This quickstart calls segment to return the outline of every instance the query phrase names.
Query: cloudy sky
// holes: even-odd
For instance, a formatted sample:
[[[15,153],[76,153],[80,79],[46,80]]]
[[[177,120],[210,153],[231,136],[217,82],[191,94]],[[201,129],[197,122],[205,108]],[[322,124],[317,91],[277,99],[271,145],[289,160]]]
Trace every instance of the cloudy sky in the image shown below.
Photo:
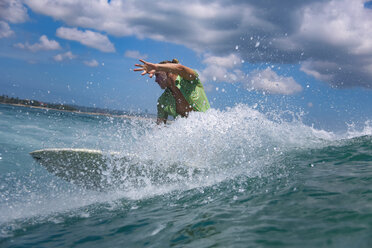
[[[176,58],[182,63],[197,70],[204,84],[212,107],[222,109],[240,103],[259,107],[264,111],[271,108],[304,112],[308,123],[332,128],[342,123],[363,122],[372,118],[372,2],[364,0],[309,0],[305,1],[285,0],[238,1],[218,0],[203,1],[183,0],[178,1],[76,0],[0,0],[0,94],[56,102],[155,113],[157,97],[161,94],[160,88],[151,80],[132,71],[133,65],[140,57],[153,62]]]

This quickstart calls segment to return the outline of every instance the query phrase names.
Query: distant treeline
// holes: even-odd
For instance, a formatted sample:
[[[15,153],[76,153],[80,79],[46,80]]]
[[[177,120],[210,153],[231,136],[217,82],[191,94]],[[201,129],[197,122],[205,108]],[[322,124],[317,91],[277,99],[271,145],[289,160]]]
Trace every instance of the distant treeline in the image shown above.
[[[4,95],[0,96],[0,103],[11,104],[17,104],[29,106],[49,108],[52,109],[60,110],[73,111],[85,113],[96,113],[100,114],[121,115],[126,115],[148,117],[153,117],[156,116],[151,114],[145,113],[134,113],[125,111],[117,110],[104,109],[100,108],[80,106],[75,105],[57,104],[53,103],[41,102],[37,100],[22,99],[6,96],[8,95]]]
[[[42,107],[60,110],[75,111],[79,111],[78,109],[72,106],[63,104],[57,104],[41,102],[36,100],[22,99],[17,98],[19,97],[13,98],[15,97],[8,97],[7,95],[3,95],[1,96],[0,97],[0,103],[15,104],[27,105],[29,106]]]

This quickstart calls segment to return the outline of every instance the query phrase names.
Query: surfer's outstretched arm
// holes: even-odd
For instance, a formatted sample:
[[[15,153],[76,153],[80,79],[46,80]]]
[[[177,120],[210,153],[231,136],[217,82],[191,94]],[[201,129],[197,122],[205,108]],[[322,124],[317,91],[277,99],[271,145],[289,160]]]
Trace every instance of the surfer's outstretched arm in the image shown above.
[[[163,72],[176,74],[188,80],[195,80],[197,76],[194,70],[188,67],[181,64],[170,63],[160,64],[156,64],[148,62],[145,61],[141,59],[140,61],[144,64],[136,64],[134,65],[141,68],[137,68],[133,70],[136,71],[144,71],[140,74],[143,75],[149,74],[150,79],[151,78],[158,72]]]

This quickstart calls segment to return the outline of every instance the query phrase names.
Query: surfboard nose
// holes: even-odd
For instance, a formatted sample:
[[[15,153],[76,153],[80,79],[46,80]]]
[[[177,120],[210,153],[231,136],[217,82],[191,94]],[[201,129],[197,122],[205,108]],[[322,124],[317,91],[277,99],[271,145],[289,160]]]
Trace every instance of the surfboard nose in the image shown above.
[[[40,152],[38,151],[34,151],[29,153],[35,160],[41,160]]]

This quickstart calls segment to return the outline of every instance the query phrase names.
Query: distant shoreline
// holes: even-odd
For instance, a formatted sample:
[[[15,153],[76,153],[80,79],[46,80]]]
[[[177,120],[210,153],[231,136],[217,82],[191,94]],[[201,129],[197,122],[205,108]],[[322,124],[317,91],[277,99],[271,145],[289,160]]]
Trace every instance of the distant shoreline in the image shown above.
[[[95,115],[100,116],[116,117],[121,118],[135,119],[146,120],[153,120],[156,118],[146,117],[137,116],[127,115],[118,115],[106,113],[87,112],[71,110],[67,110],[52,108],[44,107],[40,106],[36,106],[21,104],[12,103],[8,103],[0,102],[0,104],[7,105],[22,107],[33,108],[39,109],[50,110],[66,112],[74,113],[79,114]]]

